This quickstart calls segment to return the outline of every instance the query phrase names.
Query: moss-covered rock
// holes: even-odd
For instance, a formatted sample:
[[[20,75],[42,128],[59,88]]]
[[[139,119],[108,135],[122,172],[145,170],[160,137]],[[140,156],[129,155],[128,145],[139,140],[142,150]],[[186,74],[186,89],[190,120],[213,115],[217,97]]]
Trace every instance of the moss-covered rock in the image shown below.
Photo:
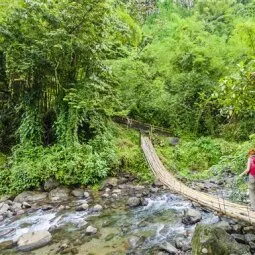
[[[209,225],[198,224],[195,230],[192,241],[192,255],[216,255],[214,254],[221,255],[228,255],[232,254],[239,255],[251,255],[249,246],[237,243],[234,238],[221,228]]]

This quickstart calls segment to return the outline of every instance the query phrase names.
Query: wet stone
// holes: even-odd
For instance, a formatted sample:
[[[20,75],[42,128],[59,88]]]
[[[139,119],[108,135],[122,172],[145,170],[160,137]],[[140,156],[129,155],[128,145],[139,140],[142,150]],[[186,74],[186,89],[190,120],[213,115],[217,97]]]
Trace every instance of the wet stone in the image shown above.
[[[14,245],[13,241],[12,240],[8,240],[6,241],[0,242],[0,252],[2,250],[11,249]]]
[[[86,229],[86,234],[91,235],[98,233],[97,232],[97,228],[96,228],[92,226],[88,226]]]
[[[93,213],[94,212],[99,212],[103,210],[103,207],[101,205],[98,204],[96,205],[92,208]]]
[[[27,209],[32,207],[31,204],[28,203],[24,201],[25,202],[23,202],[21,207],[24,209]]]
[[[28,251],[42,247],[50,243],[52,239],[52,238],[51,234],[47,231],[39,231],[37,232],[32,232],[22,235],[18,240],[18,249],[22,251]]]
[[[23,192],[17,196],[16,197],[14,200],[14,202],[18,202],[21,203],[25,202],[30,203],[34,203],[42,201],[47,199],[48,193],[37,192],[33,191],[27,191]]]
[[[85,198],[89,198],[90,196],[91,195],[87,192],[84,192],[83,194]]]
[[[129,207],[137,207],[141,205],[141,199],[137,197],[132,197],[128,199],[127,204]]]
[[[255,235],[250,233],[246,233],[248,234],[245,234],[245,239],[247,243],[251,242],[255,242]]]
[[[196,223],[200,221],[202,218],[202,216],[200,212],[196,210],[192,209],[188,209],[188,210],[184,212],[184,216],[182,220],[183,223],[187,225],[191,225]]]
[[[244,235],[238,234],[234,234],[230,235],[233,236],[235,240],[239,243],[245,244],[246,242],[245,243],[245,239]]]
[[[104,193],[103,195],[102,193],[102,198],[108,198],[110,195],[108,193]]]
[[[216,227],[218,227],[225,230],[226,232],[231,233],[232,229],[232,228],[228,222],[224,221],[221,221],[213,225]]]
[[[69,198],[69,189],[65,188],[57,188],[52,190],[51,190],[49,194],[49,199],[54,202],[62,201],[64,200],[68,200]]]
[[[47,211],[53,209],[53,206],[48,204],[46,204],[41,207],[41,208],[43,211]]]
[[[255,242],[249,242],[249,245],[253,252],[254,250],[255,252]]]
[[[115,189],[111,192],[114,194],[120,194],[121,193],[121,189]]]
[[[118,198],[118,194],[114,193],[113,195],[112,193],[112,198]]]
[[[174,246],[167,242],[165,242],[161,244],[160,243],[159,248],[160,250],[165,251],[169,254],[175,255],[173,254],[178,254],[179,252]]]
[[[247,226],[243,228],[243,232],[244,234],[251,233],[255,233],[255,227],[253,226]]]
[[[134,248],[138,246],[140,239],[141,238],[137,236],[133,236],[129,238],[128,241],[129,244],[131,248]]]
[[[76,189],[71,192],[71,193],[74,197],[79,198],[83,198],[84,196],[84,191],[81,189]]]
[[[89,207],[90,206],[86,203],[85,203],[81,205],[76,208],[76,211],[83,211],[88,209]]]
[[[4,214],[5,213],[9,210],[10,206],[9,205],[5,203],[1,203],[0,206],[0,214]]]

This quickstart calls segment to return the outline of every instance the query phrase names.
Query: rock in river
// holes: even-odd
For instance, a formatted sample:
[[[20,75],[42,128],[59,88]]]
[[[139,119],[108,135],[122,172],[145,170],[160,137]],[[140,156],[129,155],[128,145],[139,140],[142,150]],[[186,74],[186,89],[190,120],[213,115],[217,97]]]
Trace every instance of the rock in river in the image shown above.
[[[130,197],[127,202],[127,205],[130,207],[135,207],[140,206],[142,202],[141,199],[141,198],[134,197]]]
[[[203,255],[205,254],[210,255],[214,255],[218,254],[227,255],[233,254],[238,255],[251,255],[249,246],[243,244],[237,243],[233,237],[224,230],[222,228],[216,227],[212,225],[206,225],[198,224],[196,227],[195,232],[192,239],[192,255]]]
[[[192,209],[187,209],[189,210],[185,211],[184,218],[183,216],[182,222],[185,224],[189,225],[194,224],[198,222],[202,219],[201,213],[199,211]]]
[[[82,189],[76,189],[72,191],[71,194],[75,197],[79,198],[83,198],[84,196],[84,190]]]
[[[101,205],[98,204],[96,205],[92,208],[93,213],[94,212],[99,212],[103,210],[103,207]]]
[[[28,251],[45,246],[51,242],[52,238],[51,234],[47,231],[40,231],[36,232],[32,232],[22,235],[18,240],[18,249],[22,251]]]
[[[18,195],[14,200],[14,202],[24,203],[22,202],[34,203],[42,201],[47,199],[47,197],[48,193],[43,192],[29,191],[25,191]]]
[[[50,200],[55,201],[59,201],[68,200],[69,196],[69,189],[65,188],[57,188],[55,189],[51,191],[50,190],[49,196]]]
[[[92,226],[88,226],[86,229],[86,234],[92,235],[97,233],[97,228],[96,228]]]

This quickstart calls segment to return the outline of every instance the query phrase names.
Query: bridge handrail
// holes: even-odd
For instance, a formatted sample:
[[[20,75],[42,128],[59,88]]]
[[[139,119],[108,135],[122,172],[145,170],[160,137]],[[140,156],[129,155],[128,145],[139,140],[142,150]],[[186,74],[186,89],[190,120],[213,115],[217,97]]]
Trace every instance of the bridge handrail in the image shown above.
[[[135,128],[141,130],[146,130],[150,132],[153,132],[166,134],[171,136],[172,134],[171,130],[166,128],[151,124],[142,122],[128,117],[120,116],[114,116],[112,119],[116,122],[121,124],[125,124],[128,126],[126,127]]]

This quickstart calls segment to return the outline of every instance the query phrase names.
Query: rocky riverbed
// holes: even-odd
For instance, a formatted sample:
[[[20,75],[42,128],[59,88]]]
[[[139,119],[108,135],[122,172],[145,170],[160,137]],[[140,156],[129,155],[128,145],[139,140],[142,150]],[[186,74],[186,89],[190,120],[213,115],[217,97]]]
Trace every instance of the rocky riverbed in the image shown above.
[[[48,192],[25,192],[19,195],[15,199],[3,198],[0,204],[0,254],[49,254],[80,254],[89,255],[154,254],[158,255],[171,254],[191,254],[191,244],[193,233],[198,222],[210,225],[214,224],[230,233],[236,241],[249,245],[249,250],[255,248],[255,237],[253,228],[242,223],[222,217],[179,196],[171,193],[158,182],[151,185],[142,185],[134,184],[133,180],[127,176],[119,179],[110,178],[103,184],[99,191],[95,191],[88,189],[75,189],[59,188],[53,181],[46,187]]]

